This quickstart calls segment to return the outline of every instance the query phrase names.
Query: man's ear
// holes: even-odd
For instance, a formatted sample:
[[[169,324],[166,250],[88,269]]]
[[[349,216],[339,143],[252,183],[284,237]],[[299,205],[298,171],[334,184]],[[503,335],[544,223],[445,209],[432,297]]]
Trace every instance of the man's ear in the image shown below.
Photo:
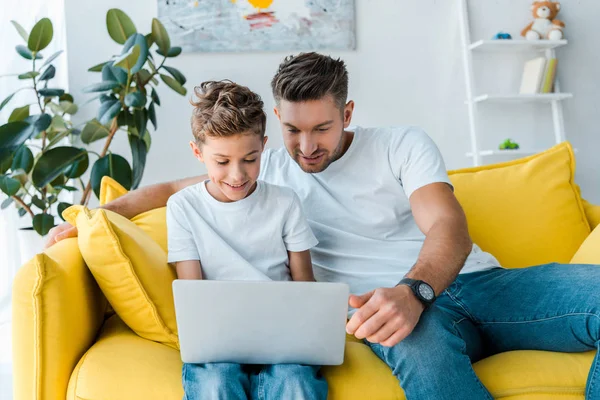
[[[351,99],[346,105],[344,108],[344,128],[346,128],[350,125],[353,113],[354,107],[354,103]]]
[[[275,106],[273,110],[279,121],[281,121],[281,119],[277,106]]]
[[[190,141],[190,143],[189,143],[195,158],[197,158],[200,162],[204,162],[204,159],[203,154],[201,150],[194,141]]]

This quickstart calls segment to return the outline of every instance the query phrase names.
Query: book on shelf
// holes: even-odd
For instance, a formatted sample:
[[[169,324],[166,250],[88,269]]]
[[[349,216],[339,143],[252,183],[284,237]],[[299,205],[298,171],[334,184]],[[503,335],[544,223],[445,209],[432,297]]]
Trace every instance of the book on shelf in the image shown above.
[[[521,83],[519,94],[530,94],[549,93],[553,92],[554,84],[556,75],[557,59],[555,58],[547,59],[544,57],[538,57],[525,63]]]

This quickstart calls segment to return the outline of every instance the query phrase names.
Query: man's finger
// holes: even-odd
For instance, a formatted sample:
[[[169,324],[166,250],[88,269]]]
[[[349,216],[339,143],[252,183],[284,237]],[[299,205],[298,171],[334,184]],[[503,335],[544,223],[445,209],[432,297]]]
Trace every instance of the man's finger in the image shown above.
[[[374,292],[374,290],[367,293],[358,296],[356,295],[350,295],[349,300],[349,305],[354,308],[359,308],[361,307],[368,302],[369,299],[373,296]]]
[[[395,334],[399,329],[401,327],[401,323],[399,319],[393,319],[387,321],[383,326],[379,328],[379,330],[374,333],[367,336],[366,338],[368,342],[375,343],[381,343],[391,338],[391,336]]]
[[[379,343],[382,345],[388,347],[392,347],[398,344],[410,334],[406,329],[399,329],[399,330],[395,332],[392,336],[382,342]]]
[[[355,337],[359,339],[363,339],[368,337],[374,334],[380,330],[388,321],[389,317],[385,315],[380,310],[366,321],[357,329],[355,333]]]
[[[378,311],[377,305],[372,300],[369,301],[357,310],[348,323],[346,329],[347,333],[353,335],[359,327]]]

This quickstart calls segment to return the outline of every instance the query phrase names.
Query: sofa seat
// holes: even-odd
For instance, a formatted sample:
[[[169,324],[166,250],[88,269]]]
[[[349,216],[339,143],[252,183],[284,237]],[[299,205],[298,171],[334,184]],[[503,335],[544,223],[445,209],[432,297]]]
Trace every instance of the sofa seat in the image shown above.
[[[73,372],[69,383],[67,400],[120,400],[181,399],[183,395],[181,380],[181,363],[179,352],[167,346],[141,338],[132,331],[116,316],[112,316],[106,322],[98,339],[81,359]],[[522,400],[563,399],[583,399],[588,372],[595,352],[570,354],[536,351],[513,351],[492,356],[475,364],[475,371],[496,399]],[[404,395],[390,371],[366,346],[355,339],[348,339],[346,346],[345,364],[338,367],[324,367],[323,372],[330,385],[329,398],[337,400],[364,399],[377,400],[405,399]]]

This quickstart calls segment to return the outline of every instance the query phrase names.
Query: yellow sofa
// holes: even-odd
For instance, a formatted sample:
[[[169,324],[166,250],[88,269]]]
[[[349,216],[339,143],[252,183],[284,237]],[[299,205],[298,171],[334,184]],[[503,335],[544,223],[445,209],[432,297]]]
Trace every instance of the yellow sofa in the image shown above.
[[[68,239],[39,254],[20,269],[13,285],[13,347],[15,400],[38,399],[119,400],[182,399],[181,362],[177,349],[139,337],[112,311],[82,258],[77,239]],[[566,263],[575,255],[578,262],[599,263],[599,246],[585,242],[586,236],[598,242],[600,234],[589,234],[600,221],[600,206],[593,206],[580,198],[577,186],[573,183],[574,161],[570,145],[564,144],[532,157],[498,165],[450,172],[457,195],[466,212],[472,237],[486,250],[491,251],[508,267],[520,267],[522,263],[533,261],[546,262],[549,256]],[[508,400],[583,399],[585,384],[594,353],[565,354],[540,351],[515,351],[496,355],[474,364],[475,371],[495,398]],[[348,337],[344,365],[322,368],[330,387],[330,400],[369,399],[405,399],[404,395],[390,369],[358,340]],[[133,220],[164,246],[167,236],[154,223],[164,224],[164,212],[159,211]],[[101,196],[101,201],[109,201],[124,193],[124,189],[105,178]],[[526,234],[526,228],[544,231],[554,223],[556,232],[541,233],[529,241],[513,237]],[[532,246],[540,240],[547,241],[534,255],[518,256],[519,246]],[[530,194],[531,190],[545,198],[540,199]],[[502,242],[510,241],[510,248],[503,248]],[[561,232],[566,229],[578,234]]]

